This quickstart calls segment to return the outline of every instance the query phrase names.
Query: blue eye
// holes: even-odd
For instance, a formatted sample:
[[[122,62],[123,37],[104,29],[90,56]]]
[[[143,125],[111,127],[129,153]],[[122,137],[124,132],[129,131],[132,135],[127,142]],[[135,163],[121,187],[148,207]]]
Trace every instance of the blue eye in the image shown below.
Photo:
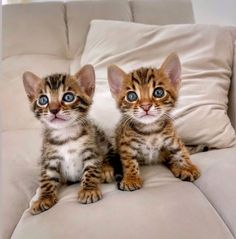
[[[164,96],[164,92],[163,88],[159,87],[155,88],[153,92],[153,96],[157,98],[162,98]]]
[[[67,94],[66,92],[63,96],[62,100],[65,102],[71,102],[75,99],[75,95],[73,93],[69,92]]]
[[[38,100],[38,104],[42,106],[43,106],[47,105],[49,101],[47,96],[45,95],[41,95]]]
[[[137,94],[133,91],[129,91],[127,94],[127,97],[128,101],[132,102],[137,100],[138,98]]]

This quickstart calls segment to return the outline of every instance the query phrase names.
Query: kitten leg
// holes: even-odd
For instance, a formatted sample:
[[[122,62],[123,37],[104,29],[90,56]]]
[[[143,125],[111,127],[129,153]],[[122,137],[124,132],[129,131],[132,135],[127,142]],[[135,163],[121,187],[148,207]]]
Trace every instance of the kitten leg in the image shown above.
[[[123,174],[122,164],[120,159],[120,155],[119,154],[115,152],[113,148],[110,148],[105,157],[102,165],[101,182],[104,183],[110,183],[114,181],[115,179],[118,183],[119,182],[122,180]]]
[[[132,144],[132,140],[130,140],[129,144],[127,144],[125,139],[124,142],[120,142],[119,153],[120,151],[120,157],[122,165],[123,171],[123,178],[119,184],[118,183],[118,187],[120,190],[127,191],[132,191],[140,189],[142,186],[142,180],[140,177],[139,165],[137,159],[136,161],[137,153],[137,148],[133,147]]]
[[[104,156],[103,157],[104,159],[102,164],[101,177],[101,183],[110,183],[114,181],[115,176],[115,172],[114,163],[116,159],[116,154],[111,144],[107,141],[106,144],[107,144],[107,148]]]
[[[99,187],[101,175],[101,166],[99,161],[97,160],[93,160],[89,159],[91,160],[85,161],[84,172],[81,181],[81,188],[78,195],[78,201],[83,204],[87,204],[96,202],[102,198],[102,194]]]
[[[114,181],[114,169],[112,166],[111,161],[113,160],[115,153],[111,143],[106,136],[104,131],[99,128],[99,127],[95,125],[96,133],[96,143],[101,152],[102,157],[103,155],[103,160],[101,174],[101,183],[110,183]]]
[[[123,178],[119,184],[118,187],[120,190],[127,191],[132,191],[140,189],[142,186],[142,178],[141,180],[140,175],[139,166],[137,160],[133,158],[121,158],[123,166]]]
[[[198,168],[191,162],[188,151],[180,139],[180,137],[179,139],[175,133],[173,136],[173,140],[167,140],[164,142],[164,146],[170,153],[169,157],[165,160],[167,167],[171,170],[175,177],[177,177],[185,181],[193,181],[197,179],[200,175],[200,172]]]
[[[101,183],[110,183],[114,181],[114,171],[113,167],[108,163],[110,162],[103,162],[102,166],[101,175]]]
[[[52,207],[57,201],[57,197],[58,189],[60,185],[60,184],[59,161],[54,159],[54,160],[49,161],[49,163],[44,165],[42,171],[40,181],[40,193],[39,198],[38,200],[33,202],[30,209],[31,214],[35,215],[45,211]]]

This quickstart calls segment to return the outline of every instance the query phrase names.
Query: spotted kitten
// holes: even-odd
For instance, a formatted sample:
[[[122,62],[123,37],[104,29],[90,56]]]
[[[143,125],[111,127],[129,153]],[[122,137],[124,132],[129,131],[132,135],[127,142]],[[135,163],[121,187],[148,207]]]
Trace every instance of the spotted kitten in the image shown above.
[[[95,88],[95,74],[92,65],[86,65],[77,73],[73,76],[65,74],[56,74],[50,75],[42,79],[30,72],[23,73],[23,83],[33,111],[35,115],[43,124],[43,142],[41,158],[40,193],[38,200],[31,205],[31,214],[37,214],[42,212],[53,206],[57,201],[57,197],[59,186],[64,183],[76,182],[81,181],[81,187],[78,194],[78,201],[83,204],[97,202],[102,196],[99,186],[101,180],[107,182],[111,182],[113,175],[113,171],[109,163],[109,157],[112,157],[114,153],[110,143],[106,138],[104,133],[100,130],[89,120],[87,116],[92,100]]]
[[[153,68],[141,68],[133,71],[127,74],[115,65],[108,67],[108,79],[111,92],[117,103],[117,105],[122,114],[122,118],[116,129],[116,142],[117,150],[120,155],[123,167],[124,176],[119,185],[119,189],[130,191],[136,190],[142,188],[142,180],[140,176],[139,165],[155,163],[159,161],[163,161],[175,176],[183,180],[193,181],[199,177],[200,173],[198,169],[190,160],[188,151],[178,136],[175,130],[169,113],[176,103],[181,79],[181,67],[179,59],[176,54],[171,54],[165,61],[159,69]]]

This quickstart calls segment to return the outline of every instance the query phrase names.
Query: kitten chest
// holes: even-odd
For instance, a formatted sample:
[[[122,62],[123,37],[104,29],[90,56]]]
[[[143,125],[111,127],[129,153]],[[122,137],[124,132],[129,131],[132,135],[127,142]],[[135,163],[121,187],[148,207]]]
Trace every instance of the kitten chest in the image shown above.
[[[142,163],[145,164],[155,164],[160,161],[159,160],[160,148],[161,142],[159,138],[155,135],[154,136],[150,136],[146,137],[143,138],[143,142],[140,148],[140,155],[142,159]]]
[[[61,162],[61,173],[64,179],[68,181],[75,182],[79,181],[81,178],[83,170],[83,163],[80,157],[81,147],[82,149],[83,144],[84,143],[79,140],[75,140],[77,141],[71,141],[63,145],[58,148],[59,154],[64,158]]]

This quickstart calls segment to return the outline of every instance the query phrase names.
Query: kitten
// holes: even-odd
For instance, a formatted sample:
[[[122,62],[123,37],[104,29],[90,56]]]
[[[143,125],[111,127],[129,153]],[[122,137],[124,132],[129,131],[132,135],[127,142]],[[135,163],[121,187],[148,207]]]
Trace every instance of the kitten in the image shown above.
[[[24,87],[30,102],[31,108],[37,119],[39,119],[43,125],[43,143],[41,157],[40,194],[38,200],[33,203],[30,210],[32,214],[38,214],[52,207],[57,201],[57,197],[59,186],[63,183],[77,182],[81,180],[81,187],[78,196],[78,201],[83,204],[96,202],[101,199],[102,195],[99,187],[100,181],[109,182],[113,180],[113,170],[109,162],[109,157],[113,157],[114,153],[111,145],[104,133],[99,129],[89,120],[87,115],[91,104],[95,88],[95,74],[92,65],[86,65],[78,72],[73,76],[65,74],[52,74],[42,79],[30,72],[24,72],[23,77]]]
[[[119,185],[119,189],[130,191],[136,190],[142,188],[142,180],[140,176],[139,165],[155,163],[159,161],[163,161],[175,176],[183,180],[193,181],[199,177],[200,173],[198,169],[190,160],[188,151],[175,131],[169,112],[173,109],[177,100],[178,92],[181,80],[181,67],[179,59],[177,55],[173,53],[165,60],[160,69],[152,68],[141,68],[133,71],[127,74],[115,65],[108,67],[108,79],[111,92],[117,103],[117,105],[122,114],[121,120],[116,129],[116,144],[117,150],[120,155],[123,167],[123,178]]]

